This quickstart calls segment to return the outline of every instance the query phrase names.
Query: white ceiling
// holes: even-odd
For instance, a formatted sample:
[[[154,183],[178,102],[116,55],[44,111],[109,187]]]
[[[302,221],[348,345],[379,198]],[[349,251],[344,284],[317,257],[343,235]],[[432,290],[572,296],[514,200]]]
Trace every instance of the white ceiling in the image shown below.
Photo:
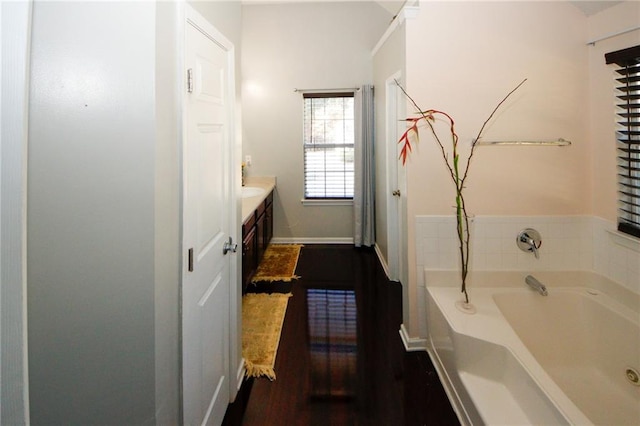
[[[592,15],[622,2],[623,1],[604,0],[606,1],[577,0],[569,1],[569,3],[581,10],[586,16]],[[386,10],[388,11],[391,16],[395,16],[400,10],[407,0],[373,0]],[[252,4],[269,4],[305,2],[337,1],[335,0],[241,0],[243,4],[251,5]],[[484,1],[482,0],[474,0],[477,1]],[[409,0],[412,2],[415,0]]]
[[[569,2],[578,8],[587,16],[589,16],[599,12],[615,5],[621,3],[621,1],[571,1]]]
[[[375,2],[377,3],[385,9],[393,16],[397,14],[404,4],[406,0],[380,0]]]
[[[622,2],[620,1],[601,1],[579,0],[568,1],[574,6],[581,10],[587,17],[613,6]],[[377,0],[376,2],[385,9],[394,17],[407,0]]]

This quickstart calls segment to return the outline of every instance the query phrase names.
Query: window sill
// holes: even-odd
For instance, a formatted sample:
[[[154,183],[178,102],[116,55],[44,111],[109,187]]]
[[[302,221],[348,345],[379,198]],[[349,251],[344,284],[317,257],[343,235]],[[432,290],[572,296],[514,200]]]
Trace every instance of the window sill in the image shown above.
[[[617,244],[638,252],[640,252],[640,240],[634,237],[620,232],[616,230],[607,230],[606,232],[610,234],[611,239]]]
[[[301,201],[304,206],[353,206],[353,199],[302,199]]]

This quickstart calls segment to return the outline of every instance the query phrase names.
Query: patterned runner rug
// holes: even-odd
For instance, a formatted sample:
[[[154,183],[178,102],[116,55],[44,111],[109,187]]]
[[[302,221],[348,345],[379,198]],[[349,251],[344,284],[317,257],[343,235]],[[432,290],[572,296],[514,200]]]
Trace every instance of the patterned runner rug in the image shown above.
[[[255,275],[252,280],[253,283],[264,281],[280,281],[289,282],[300,277],[295,275],[295,271],[301,249],[304,245],[294,244],[270,244],[267,248]]]
[[[283,323],[290,294],[274,293],[270,294],[262,293],[248,293],[243,296],[242,309],[242,354],[245,360],[246,377],[256,377],[265,376],[271,380],[276,378],[274,367]]]

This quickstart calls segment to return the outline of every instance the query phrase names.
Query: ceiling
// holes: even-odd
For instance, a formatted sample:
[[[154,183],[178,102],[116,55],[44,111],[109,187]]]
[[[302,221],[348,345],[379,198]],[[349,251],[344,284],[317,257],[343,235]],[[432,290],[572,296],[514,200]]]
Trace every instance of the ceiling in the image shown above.
[[[620,1],[571,1],[569,2],[579,9],[587,16],[595,14],[599,12],[622,2]]]
[[[578,0],[567,1],[583,12],[585,16],[590,16],[615,5],[623,2],[621,1],[606,0],[604,1]],[[413,3],[417,0],[373,0],[386,10],[388,11],[391,16],[395,16],[406,3]],[[337,1],[335,0],[241,0],[243,4],[251,5],[252,4],[286,3],[307,2]],[[485,1],[483,0],[471,0],[474,1]],[[536,0],[539,1],[548,1],[546,0]],[[427,0],[421,0],[426,2]]]
[[[621,3],[621,1],[600,1],[580,0],[568,1],[574,6],[581,10],[586,16],[590,16],[615,5]],[[385,9],[394,17],[407,1],[405,0],[378,0],[377,3]]]

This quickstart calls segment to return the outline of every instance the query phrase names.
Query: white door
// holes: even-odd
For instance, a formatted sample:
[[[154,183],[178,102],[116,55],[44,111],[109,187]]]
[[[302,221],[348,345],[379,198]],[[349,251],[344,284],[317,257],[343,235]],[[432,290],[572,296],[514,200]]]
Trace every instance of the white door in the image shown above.
[[[388,263],[390,279],[406,284],[408,266],[406,258],[406,235],[407,231],[406,224],[406,172],[400,160],[400,146],[397,142],[405,129],[402,121],[405,117],[405,100],[402,92],[395,81],[400,81],[401,73],[396,73],[387,79],[385,84],[386,94],[386,118],[388,157],[387,174],[387,187],[389,191],[387,195],[388,233]]]
[[[182,288],[183,416],[185,425],[221,425],[229,400],[229,360],[230,258],[234,253],[223,254],[223,249],[231,234],[231,218],[235,208],[232,202],[231,154],[232,146],[232,99],[229,81],[232,73],[229,43],[195,11],[186,5],[185,46],[185,73],[188,77],[184,110],[183,175],[183,240],[184,260]]]

